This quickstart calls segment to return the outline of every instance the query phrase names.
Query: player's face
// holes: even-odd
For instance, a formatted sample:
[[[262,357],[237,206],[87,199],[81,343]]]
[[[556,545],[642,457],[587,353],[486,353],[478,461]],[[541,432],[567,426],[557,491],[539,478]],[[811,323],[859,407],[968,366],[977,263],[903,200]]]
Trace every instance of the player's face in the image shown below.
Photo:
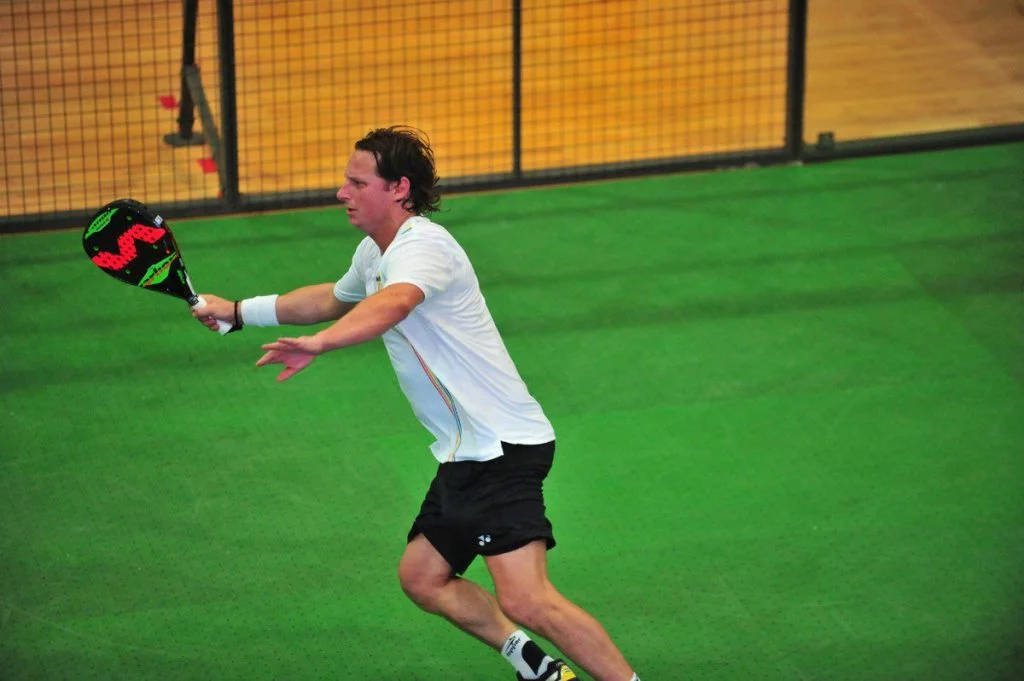
[[[357,149],[350,158],[345,173],[346,180],[335,196],[344,204],[350,223],[364,232],[372,233],[387,222],[389,211],[396,200],[395,183],[388,182],[378,175],[375,157],[369,152]]]

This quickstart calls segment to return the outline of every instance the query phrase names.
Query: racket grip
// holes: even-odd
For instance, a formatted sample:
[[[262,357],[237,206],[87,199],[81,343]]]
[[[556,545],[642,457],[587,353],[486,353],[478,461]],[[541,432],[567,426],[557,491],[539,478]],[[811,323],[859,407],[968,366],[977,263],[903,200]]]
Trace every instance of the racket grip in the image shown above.
[[[222,320],[216,319],[218,330],[221,335],[227,334],[232,329],[232,325]],[[199,296],[195,305],[191,306],[194,310],[207,304],[205,299]]]

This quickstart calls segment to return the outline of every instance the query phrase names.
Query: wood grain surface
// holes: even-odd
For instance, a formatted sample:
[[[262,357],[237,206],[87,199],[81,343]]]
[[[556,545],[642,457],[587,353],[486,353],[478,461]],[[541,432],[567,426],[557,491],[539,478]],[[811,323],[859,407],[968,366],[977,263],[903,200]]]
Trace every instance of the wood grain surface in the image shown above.
[[[406,122],[427,132],[435,148],[439,173],[447,178],[506,173],[512,169],[512,17],[508,2],[475,1],[370,3],[293,0],[234,3],[241,192],[284,192],[329,188],[340,182],[352,143],[372,127]],[[605,2],[524,0],[522,18],[522,169],[529,170],[781,146],[785,120],[787,0],[652,2],[614,0]],[[162,137],[175,129],[182,45],[182,2],[164,0],[13,0],[0,6],[0,123],[2,127],[0,216],[90,208],[124,195],[153,203],[217,197],[219,186],[207,146],[171,148]],[[805,124],[809,141],[823,130],[851,139],[1024,121],[1024,19],[1015,0],[826,0],[810,3]],[[215,115],[220,118],[215,3],[201,1],[197,35],[197,59]]]

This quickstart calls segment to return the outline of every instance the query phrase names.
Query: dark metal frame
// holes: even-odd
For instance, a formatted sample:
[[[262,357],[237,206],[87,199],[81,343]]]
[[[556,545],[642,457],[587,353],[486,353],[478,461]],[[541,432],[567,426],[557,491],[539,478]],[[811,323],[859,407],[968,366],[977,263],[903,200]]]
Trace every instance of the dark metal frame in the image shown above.
[[[179,106],[178,129],[164,137],[165,142],[173,146],[188,146],[205,144],[206,138],[202,133],[193,131],[195,117],[196,99],[193,93],[198,89],[200,111],[209,113],[209,106],[202,88],[195,60],[195,34],[197,22],[198,0],[185,0],[183,12],[183,51],[180,88],[181,94]]]
[[[233,6],[232,0],[217,0],[218,38],[220,80],[221,128],[217,125],[206,94],[199,69],[195,62],[195,35],[198,18],[198,0],[184,0],[183,17],[183,59],[181,73],[181,94],[178,121],[178,129],[164,136],[165,142],[173,146],[185,146],[209,144],[219,177],[221,197],[230,208],[237,209],[239,200],[238,177],[236,93]],[[205,134],[192,132],[197,108]]]
[[[1024,141],[1024,123],[931,133],[837,142],[825,133],[812,146],[804,143],[804,106],[806,58],[807,0],[789,0],[789,17],[785,139],[781,147],[638,161],[524,171],[521,166],[521,130],[522,0],[511,0],[512,155],[510,172],[452,179],[441,184],[447,191],[471,191],[530,186],[551,183],[749,165],[767,165],[792,162],[816,162],[864,156],[1019,141]],[[180,110],[177,130],[164,137],[168,144],[210,144],[218,169],[222,195],[215,199],[188,200],[159,206],[166,217],[186,217],[252,210],[277,209],[330,204],[334,202],[336,187],[260,195],[242,195],[239,191],[233,0],[217,0],[221,126],[213,118],[194,56],[198,0],[183,0],[184,20]],[[83,224],[92,210],[0,217],[0,232],[48,229]],[[203,133],[194,132],[195,108],[199,112]]]

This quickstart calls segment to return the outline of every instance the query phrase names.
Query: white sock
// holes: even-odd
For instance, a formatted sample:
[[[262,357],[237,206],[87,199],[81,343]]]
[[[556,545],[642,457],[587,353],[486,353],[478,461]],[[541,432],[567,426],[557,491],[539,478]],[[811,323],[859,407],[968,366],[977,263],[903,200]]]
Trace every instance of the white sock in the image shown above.
[[[553,659],[548,656],[521,630],[513,631],[502,645],[500,652],[513,666],[524,679],[537,679],[539,674]],[[524,649],[526,653],[524,658]]]
[[[630,680],[628,681],[640,681],[639,677],[634,673]]]

